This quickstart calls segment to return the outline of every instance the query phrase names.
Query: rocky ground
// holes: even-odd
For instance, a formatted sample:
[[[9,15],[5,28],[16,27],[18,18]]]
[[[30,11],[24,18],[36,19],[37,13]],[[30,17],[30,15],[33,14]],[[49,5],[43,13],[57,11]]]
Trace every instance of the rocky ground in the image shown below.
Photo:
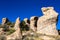
[[[49,40],[47,39],[52,40],[60,40],[60,35],[56,36],[49,35],[41,34],[36,33],[31,31],[26,31],[28,32],[25,31],[22,35],[22,40],[44,40],[44,39]],[[6,40],[5,35],[0,35],[0,40]],[[44,37],[45,38],[43,38],[43,37]],[[16,38],[16,40],[17,40],[17,39]]]
[[[23,40],[60,40],[60,35],[56,36],[55,34],[55,36],[51,35],[39,34],[35,32],[30,31],[30,33],[28,30],[28,34],[26,31],[24,36],[24,32],[23,35]],[[27,35],[26,36],[26,34],[27,34]]]

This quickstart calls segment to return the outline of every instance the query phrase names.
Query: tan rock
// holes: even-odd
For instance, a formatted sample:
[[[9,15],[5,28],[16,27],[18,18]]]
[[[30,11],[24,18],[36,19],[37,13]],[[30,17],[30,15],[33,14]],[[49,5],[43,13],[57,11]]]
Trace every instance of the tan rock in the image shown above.
[[[19,16],[16,20],[14,28],[16,31],[19,27],[20,29],[20,19]]]
[[[20,27],[20,19],[19,16],[16,20],[16,22],[14,28],[16,31],[10,35],[7,36],[7,40],[13,40],[17,39],[18,40],[22,40],[22,37]]]
[[[0,28],[0,36],[3,32],[3,28]]]
[[[34,16],[30,18],[30,29],[32,29],[34,31],[38,30],[37,29],[37,23],[38,17]]]
[[[3,18],[2,21],[2,25],[3,25],[9,21],[7,18]]]
[[[30,27],[30,22],[27,17],[26,19],[25,17],[24,21],[28,27],[29,25]]]
[[[47,36],[42,36],[40,37],[44,40],[57,40],[55,38]]]
[[[58,14],[54,9],[53,7],[44,7],[43,6],[42,11],[44,15],[38,19],[37,26],[37,33],[40,33],[48,35],[58,35],[58,33],[56,29],[56,24],[57,20],[56,22]]]

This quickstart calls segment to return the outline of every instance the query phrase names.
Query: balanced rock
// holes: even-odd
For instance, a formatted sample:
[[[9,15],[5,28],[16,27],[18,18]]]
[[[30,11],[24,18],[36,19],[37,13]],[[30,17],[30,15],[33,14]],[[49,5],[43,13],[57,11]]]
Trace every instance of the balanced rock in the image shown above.
[[[44,7],[43,6],[42,11],[44,15],[38,19],[37,26],[37,33],[39,33],[49,35],[58,35],[58,31],[56,29],[56,25],[58,13],[55,11],[53,7]]]
[[[37,29],[37,23],[38,17],[34,16],[30,18],[30,29],[32,29],[34,31],[38,30]]]
[[[9,20],[7,18],[3,18],[2,21],[2,25],[6,24]]]
[[[20,20],[19,16],[16,20],[16,22],[14,28],[16,31],[10,35],[7,36],[7,40],[22,40],[22,36],[20,28]]]

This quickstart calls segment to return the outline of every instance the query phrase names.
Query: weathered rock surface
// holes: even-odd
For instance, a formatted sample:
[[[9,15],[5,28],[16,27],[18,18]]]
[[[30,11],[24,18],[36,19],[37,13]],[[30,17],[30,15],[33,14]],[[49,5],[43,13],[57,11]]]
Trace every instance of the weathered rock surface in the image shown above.
[[[3,32],[3,28],[0,28],[0,36]]]
[[[55,38],[46,36],[42,36],[39,38],[42,38],[44,40],[57,40]]]
[[[44,15],[38,19],[37,26],[37,33],[40,33],[48,35],[58,35],[58,33],[56,29],[56,25],[58,13],[55,11],[53,7],[44,7],[43,6],[42,11]]]
[[[16,20],[14,28],[16,31],[19,27],[20,30],[20,19],[19,16]]]
[[[14,28],[16,31],[10,35],[7,36],[7,40],[22,40],[22,37],[20,27],[20,20],[19,16],[16,20],[16,22]]]
[[[2,25],[3,25],[9,21],[7,18],[3,18],[2,21]]]
[[[27,17],[26,19],[25,17],[24,21],[28,27],[29,25],[30,27],[30,22]]]
[[[37,29],[37,23],[38,17],[34,16],[30,18],[30,29],[32,29],[34,31],[38,30]]]
[[[11,28],[15,29],[15,31],[12,34],[6,35],[4,34],[4,31],[2,31],[3,30],[3,27],[2,28],[0,28],[0,37],[1,37],[1,33],[7,40],[22,40],[22,35],[27,37],[29,36],[29,40],[31,36],[31,39],[33,40],[33,35],[35,37],[34,40],[36,40],[35,38],[37,38],[37,40],[38,40],[39,37],[39,40],[40,40],[40,38],[44,39],[44,40],[56,40],[56,38],[58,37],[58,31],[56,29],[57,16],[58,16],[58,13],[54,9],[53,7],[44,7],[42,8],[42,11],[44,15],[40,17],[39,20],[38,17],[34,16],[30,18],[30,21],[27,18],[24,19],[25,23],[26,23],[26,25],[28,25],[28,27],[30,27],[30,29],[32,29],[33,31],[30,31],[29,30],[27,32],[24,32],[21,34],[21,29],[20,29],[20,18],[19,17],[17,18],[14,27]],[[2,24],[5,27],[4,23],[5,24],[10,21],[7,18],[4,18],[2,19]],[[6,27],[8,29],[9,28],[8,25]],[[35,31],[34,33],[33,31]],[[36,34],[36,32],[38,33]],[[60,40],[60,37],[59,37]],[[25,40],[26,38],[24,39]],[[27,26],[26,27],[27,28]],[[3,37],[2,38],[3,39]],[[4,34],[4,35],[3,34]],[[24,38],[24,37],[23,38]]]

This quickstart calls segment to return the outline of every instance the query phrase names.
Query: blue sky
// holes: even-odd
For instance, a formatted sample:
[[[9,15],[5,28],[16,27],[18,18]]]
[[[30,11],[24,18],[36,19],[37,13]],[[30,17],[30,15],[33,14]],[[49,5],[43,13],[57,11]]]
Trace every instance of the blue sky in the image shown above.
[[[17,17],[20,17],[21,21],[22,20],[25,18],[30,18],[32,16],[38,16],[39,17],[43,15],[41,11],[41,8],[44,7],[53,6],[58,13],[60,13],[60,0],[0,0],[0,24],[1,22],[3,17],[7,17],[9,20],[14,22]],[[59,28],[60,25],[59,24],[60,20],[59,22],[58,20],[57,29],[60,29],[60,26]],[[59,16],[59,18],[60,18],[60,17]]]

